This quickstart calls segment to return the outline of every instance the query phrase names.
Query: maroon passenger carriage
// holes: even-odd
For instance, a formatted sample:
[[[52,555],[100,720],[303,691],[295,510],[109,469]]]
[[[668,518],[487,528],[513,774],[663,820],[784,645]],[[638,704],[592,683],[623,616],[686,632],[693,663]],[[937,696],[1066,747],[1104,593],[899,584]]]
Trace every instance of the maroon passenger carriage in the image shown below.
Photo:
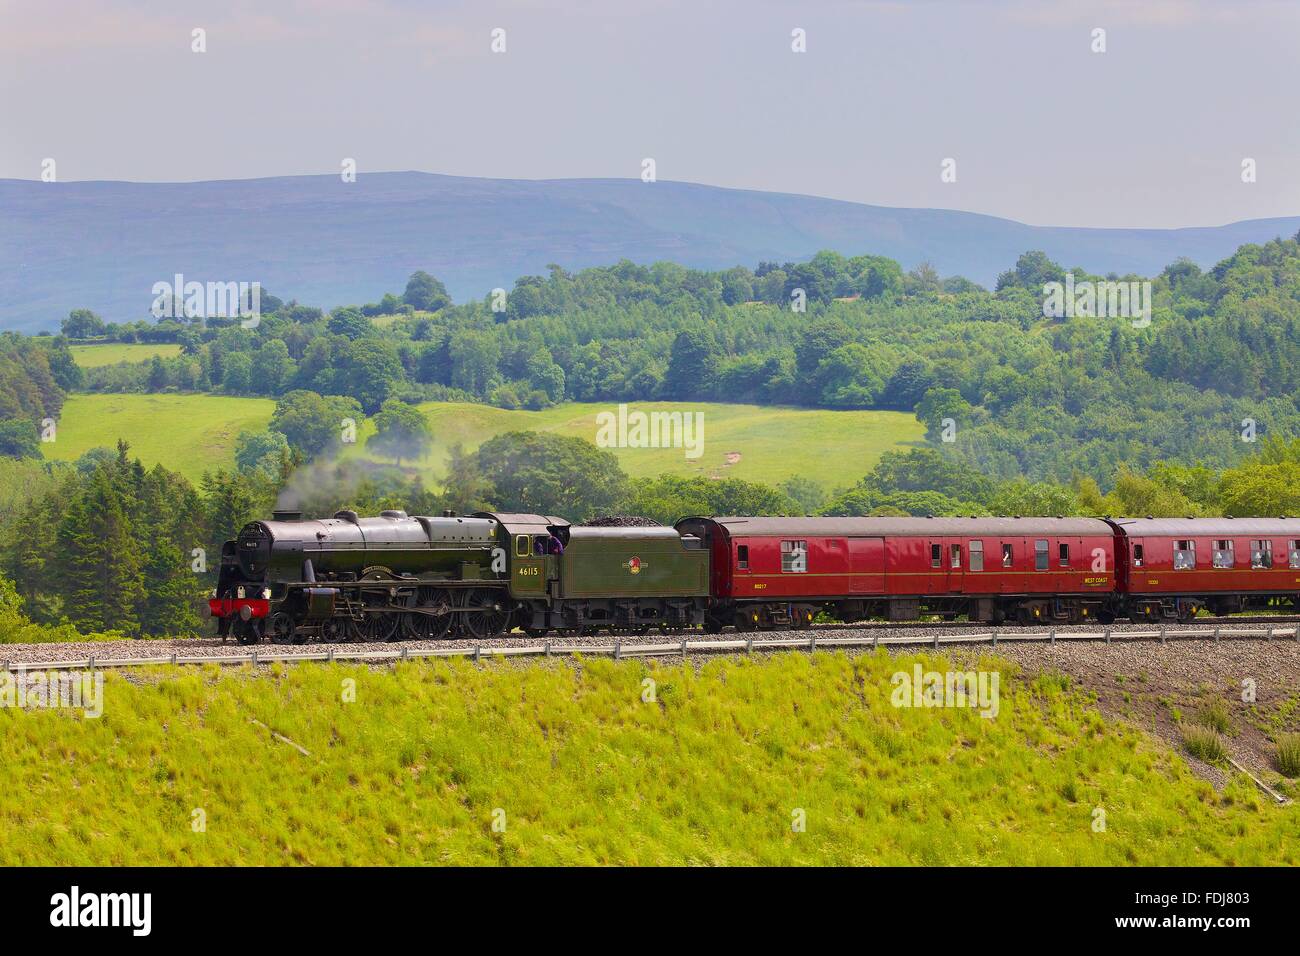
[[[1103,520],[1078,518],[707,517],[691,517],[676,524],[680,532],[698,536],[711,554],[711,609],[705,627],[714,632],[730,624],[742,629],[808,625],[821,609],[849,622],[876,616],[890,620],[916,620],[923,612],[998,624],[1011,618],[1022,623],[1108,621],[1115,615],[1115,530]]]
[[[1205,519],[1123,518],[1109,520],[1117,531],[1118,584],[1123,610],[1135,621],[1170,619],[1189,621],[1201,607],[1221,615],[1256,608],[1284,606],[1294,609],[1300,605],[1300,518],[1209,518]]]

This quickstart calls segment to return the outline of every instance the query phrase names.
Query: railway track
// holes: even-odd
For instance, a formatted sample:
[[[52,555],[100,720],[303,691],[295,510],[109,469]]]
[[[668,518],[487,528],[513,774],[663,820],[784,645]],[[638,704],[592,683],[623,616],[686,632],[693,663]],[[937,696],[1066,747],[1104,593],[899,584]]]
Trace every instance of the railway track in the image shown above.
[[[1248,626],[1237,620],[1233,626],[1186,626],[1153,628],[1129,624],[1108,627],[1010,628],[977,630],[959,626],[892,625],[887,627],[830,625],[794,631],[776,631],[705,637],[700,631],[673,635],[627,637],[594,636],[543,639],[509,636],[478,641],[455,640],[349,645],[325,644],[295,646],[292,650],[275,645],[252,648],[206,639],[59,644],[0,645],[0,671],[103,669],[155,665],[255,665],[282,662],[389,662],[414,659],[459,657],[472,659],[587,655],[610,656],[616,659],[803,650],[894,647],[937,648],[956,645],[1015,645],[1081,642],[1128,643],[1138,641],[1167,643],[1247,640],[1300,642],[1300,626]]]
[[[851,624],[831,623],[813,624],[813,628],[834,629],[873,629],[878,628],[895,629],[904,628],[927,629],[950,628],[990,629],[994,626],[986,622],[925,620],[909,622],[869,621]],[[1167,623],[1169,627],[1272,625],[1300,625],[1300,615],[1245,615],[1217,616],[1199,616],[1186,624]],[[1125,619],[1110,625],[1095,624],[1081,625],[1057,625],[1061,629],[1073,627],[1094,630],[1108,626],[1114,628],[1133,626],[1149,629],[1161,627],[1159,621],[1134,625]],[[1020,625],[1010,622],[999,626],[1008,632],[1020,629]],[[1029,626],[1036,629],[1043,629],[1050,624]]]

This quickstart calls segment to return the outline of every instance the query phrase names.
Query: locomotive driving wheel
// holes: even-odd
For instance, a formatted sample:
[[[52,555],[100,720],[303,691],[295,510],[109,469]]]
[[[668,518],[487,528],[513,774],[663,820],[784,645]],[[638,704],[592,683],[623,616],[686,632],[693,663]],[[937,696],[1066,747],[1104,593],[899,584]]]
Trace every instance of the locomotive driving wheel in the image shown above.
[[[336,643],[347,640],[349,630],[347,622],[341,618],[331,618],[322,623],[320,635],[322,642],[329,643]]]
[[[351,638],[356,641],[366,643],[380,643],[395,640],[399,630],[400,618],[398,614],[377,610],[367,610],[361,620],[351,622]]]
[[[420,588],[411,606],[426,611],[436,611],[438,614],[418,613],[406,613],[401,615],[401,628],[403,637],[414,640],[437,640],[447,638],[451,633],[456,616],[452,611],[451,594],[447,591],[435,588]]]
[[[358,580],[370,585],[360,590],[358,605],[353,608],[361,612],[361,616],[351,618],[348,622],[348,640],[366,643],[379,643],[397,640],[401,633],[402,613],[390,609],[398,604],[398,590],[391,585],[400,579],[389,569],[381,566],[372,566],[363,570]]]
[[[510,616],[504,605],[504,593],[491,589],[479,588],[463,591],[458,594],[458,606],[467,610],[460,614],[459,629],[465,636],[476,639],[488,638],[499,634],[505,630]]]

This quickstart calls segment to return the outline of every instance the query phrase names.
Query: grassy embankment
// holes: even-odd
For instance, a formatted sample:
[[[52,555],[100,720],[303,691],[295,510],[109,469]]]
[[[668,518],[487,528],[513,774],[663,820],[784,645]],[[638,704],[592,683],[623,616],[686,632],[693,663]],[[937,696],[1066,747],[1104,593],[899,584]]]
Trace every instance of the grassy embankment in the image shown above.
[[[892,658],[883,653],[853,657],[827,653],[661,666],[609,661],[522,663],[417,662],[388,668],[313,664],[262,671],[205,669],[108,675],[103,716],[0,709],[7,784],[0,798],[0,864],[293,864],[378,863],[537,864],[1300,864],[1300,807],[1271,806],[1240,778],[1218,794],[1165,745],[1123,722],[1107,722],[1062,679],[1021,680],[995,659],[982,666],[1002,669],[1000,712],[989,720],[968,709],[900,709],[890,705],[891,675],[918,660],[941,671],[950,666],[940,658]],[[251,721],[257,721],[307,749],[306,756]],[[646,677],[655,680],[655,700],[643,702]],[[355,681],[355,702],[343,701],[347,681]],[[791,827],[800,810],[807,821],[803,833]]]

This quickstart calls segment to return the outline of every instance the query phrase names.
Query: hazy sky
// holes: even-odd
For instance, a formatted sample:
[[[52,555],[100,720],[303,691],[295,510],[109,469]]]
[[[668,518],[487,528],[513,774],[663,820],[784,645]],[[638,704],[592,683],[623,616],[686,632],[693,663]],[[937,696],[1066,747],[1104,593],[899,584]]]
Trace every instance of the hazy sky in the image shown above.
[[[411,170],[510,178],[637,177],[644,157],[655,158],[658,178],[810,194],[885,205],[946,207],[990,213],[1037,224],[1117,226],[1211,225],[1247,218],[1300,214],[1299,0],[856,2],[678,2],[320,0],[316,2],[141,0],[0,0],[0,177],[39,179],[43,158],[55,158],[58,179],[191,180],[338,172],[344,156],[355,158],[360,171]],[[206,29],[207,53],[191,53],[191,30]],[[941,162],[956,159],[957,182],[941,183]],[[1257,182],[1242,183],[1242,160],[1256,160]],[[505,29],[506,53],[492,53],[492,29]],[[793,29],[806,30],[806,53],[791,52]],[[1106,53],[1093,53],[1093,28],[1105,29]]]

